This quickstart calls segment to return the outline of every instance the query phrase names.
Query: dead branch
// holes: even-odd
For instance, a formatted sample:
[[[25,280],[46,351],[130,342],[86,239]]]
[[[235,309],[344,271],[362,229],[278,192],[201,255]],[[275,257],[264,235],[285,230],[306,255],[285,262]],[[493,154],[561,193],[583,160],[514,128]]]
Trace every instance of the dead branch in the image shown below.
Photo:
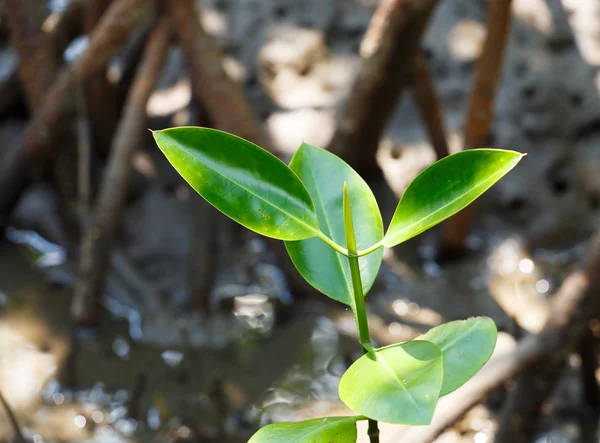
[[[473,88],[466,118],[466,125],[464,131],[464,148],[468,149],[482,146],[486,144],[493,121],[495,92],[501,76],[507,38],[510,28],[512,0],[496,0],[489,3],[489,7],[487,15],[487,36],[476,68]],[[461,252],[470,228],[473,210],[471,206],[454,216],[444,224],[444,241],[442,255],[450,259]]]
[[[123,48],[122,65],[121,73],[118,81],[116,85],[117,107],[119,110],[123,108],[126,101],[128,92],[132,84],[144,51],[145,44],[153,28],[154,23],[148,20],[132,32],[129,43]]]
[[[62,219],[67,232],[71,233],[72,240],[76,243],[87,225],[91,198],[91,186],[90,173],[92,152],[102,150],[107,151],[112,139],[116,122],[116,105],[114,91],[108,80],[105,68],[86,79],[77,77],[74,91],[76,136],[58,139],[63,148],[58,153],[54,165],[54,180],[61,196]],[[73,7],[70,14],[76,14],[78,28],[86,35],[91,33],[108,6],[107,0],[76,0],[68,5]]]
[[[272,152],[277,152],[263,132],[261,127],[244,96],[240,86],[229,78],[222,67],[222,55],[213,39],[205,33],[199,22],[200,12],[196,10],[192,0],[181,0],[176,2],[165,2],[166,11],[170,16],[173,26],[179,37],[189,69],[194,91],[199,100],[200,113],[204,115],[209,126],[230,132],[247,139]],[[293,266],[282,243],[278,241],[268,241],[269,246],[280,262],[293,292],[301,294],[313,294],[317,291],[306,283]]]
[[[77,193],[79,224],[80,233],[84,231],[87,224],[91,206],[91,180],[90,176],[91,170],[91,131],[84,91],[82,82],[78,81],[75,90],[76,122],[77,154]]]
[[[83,0],[71,0],[63,11],[59,12],[53,12],[44,23],[43,30],[47,33],[51,33],[53,42],[53,47],[56,60],[62,60],[65,51],[73,39],[75,39],[81,32],[81,17]]]
[[[382,0],[376,10],[365,35],[360,50],[362,58],[361,66],[348,100],[341,112],[336,130],[328,149],[340,156],[363,175],[368,176],[377,173],[378,169],[375,156],[382,134],[403,90],[412,78],[413,61],[418,51],[423,33],[437,0]]]
[[[32,168],[34,162],[52,154],[58,135],[63,133],[73,112],[72,99],[70,92],[79,76],[86,78],[102,70],[107,62],[126,39],[130,30],[146,17],[150,11],[148,0],[120,0],[113,3],[89,38],[88,48],[70,68],[64,68],[48,92],[43,103],[37,110],[27,128],[23,145],[9,155],[0,168],[0,219],[5,217],[10,213],[33,174]]]
[[[586,332],[589,321],[600,315],[600,299],[597,294],[600,289],[600,233],[593,242],[582,270],[575,271],[567,277],[552,300],[548,321],[540,333],[523,338],[513,352],[488,364],[468,383],[446,399],[442,399],[432,425],[419,431],[413,440],[431,442],[473,407],[485,400],[493,392],[504,385],[509,380],[527,370],[527,384],[524,378],[519,380],[509,401],[509,410],[516,411],[515,408],[538,411],[545,396],[536,394],[540,388],[546,394],[551,388],[551,383],[547,383],[547,374],[554,376],[557,364],[564,363],[564,359],[574,350]],[[503,432],[511,432],[516,423],[503,421],[496,442],[505,442]],[[511,443],[531,440],[522,440],[518,435]],[[529,396],[536,396],[535,406]],[[538,387],[539,377],[543,377],[542,382]]]
[[[449,154],[442,111],[429,68],[423,55],[416,56],[414,71],[414,76],[412,89],[414,96],[415,102],[422,118],[438,160],[445,157]]]
[[[539,361],[518,379],[505,407],[496,441],[500,443],[510,442],[515,443],[531,441],[540,415],[543,403],[550,395],[565,367],[567,357],[578,349],[588,333],[588,323],[600,314],[600,236],[597,235],[582,270],[570,275],[565,281],[556,295],[553,304],[560,306],[563,310],[553,309],[548,323],[541,334],[556,325],[560,326],[560,334],[555,337],[556,341],[552,349],[545,353]]]
[[[95,151],[103,154],[104,159],[107,155],[116,129],[118,113],[116,91],[110,83],[106,74],[106,64],[99,72],[83,80],[84,86],[86,92],[87,112],[89,116],[92,132],[92,138],[95,142]],[[92,32],[110,4],[110,0],[87,0],[83,6],[83,29],[84,33],[88,34]]]
[[[218,240],[219,230],[234,225],[233,221],[224,216],[201,197],[194,193],[191,198],[192,214],[192,247],[189,272],[189,307],[192,312],[207,313],[211,312],[211,295],[217,270],[217,259],[219,248]],[[207,122],[208,118],[205,114],[205,110],[199,105],[197,112],[190,118],[187,124],[195,124],[199,121]]]
[[[99,308],[113,241],[120,219],[131,174],[131,158],[140,144],[146,126],[146,105],[154,86],[160,75],[162,66],[168,50],[170,38],[169,25],[163,21],[155,28],[147,44],[143,59],[125,107],[123,117],[118,127],[95,209],[93,226],[88,230],[83,239],[78,279],[75,289],[75,297],[71,313],[79,324],[92,323],[98,320]]]
[[[218,223],[220,219],[217,210],[211,206],[203,199],[197,195],[192,195],[193,223],[193,227],[192,231],[193,239],[193,255],[191,260],[190,279],[190,308],[192,312],[199,312],[208,313],[211,309],[211,300],[210,296],[214,282],[217,262],[216,257],[218,249]]]
[[[48,89],[52,83],[58,68],[55,58],[51,39],[46,36],[42,29],[42,25],[48,14],[45,2],[34,0],[6,0],[5,5],[10,29],[11,43],[19,58],[19,76],[25,92],[25,97],[30,111],[34,112],[42,103]]]
[[[234,134],[251,141],[267,149],[269,145],[266,141],[260,125],[251,108],[245,98],[242,88],[227,75],[223,67],[222,61],[223,57],[215,41],[206,34],[199,21],[200,13],[195,7],[193,0],[164,1],[165,7],[180,41],[189,70],[193,88],[204,108],[211,124],[215,127]]]

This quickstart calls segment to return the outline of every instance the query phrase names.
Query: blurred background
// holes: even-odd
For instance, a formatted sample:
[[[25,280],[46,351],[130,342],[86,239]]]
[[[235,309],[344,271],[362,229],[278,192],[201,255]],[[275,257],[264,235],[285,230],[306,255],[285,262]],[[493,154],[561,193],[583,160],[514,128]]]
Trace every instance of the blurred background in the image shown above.
[[[600,0],[2,0],[0,8],[0,441],[195,442],[246,442],[259,425],[349,413],[336,394],[341,373],[360,355],[353,313],[307,286],[293,268],[282,245],[238,227],[192,192],[158,150],[148,130],[189,124],[214,127],[248,138],[288,162],[302,140],[333,151],[353,166],[372,186],[387,224],[406,186],[421,170],[449,153],[485,145],[528,153],[520,165],[468,210],[385,254],[381,272],[366,300],[373,337],[379,346],[410,339],[445,321],[485,314],[495,319],[500,332],[496,353],[478,377],[442,402],[431,427],[411,428],[381,424],[382,442],[596,442],[600,402],[597,383],[600,300],[600,249],[592,238],[600,226]]]

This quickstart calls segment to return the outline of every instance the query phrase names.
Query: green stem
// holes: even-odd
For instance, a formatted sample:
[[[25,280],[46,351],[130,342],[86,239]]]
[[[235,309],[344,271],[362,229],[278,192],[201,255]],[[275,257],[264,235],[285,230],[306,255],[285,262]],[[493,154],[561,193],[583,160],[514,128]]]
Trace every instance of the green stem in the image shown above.
[[[357,255],[360,257],[367,255],[373,252],[382,247],[383,247],[382,241],[380,241],[378,242],[372,246],[363,250],[357,251]]]
[[[316,236],[320,239],[333,249],[339,253],[347,257],[348,255],[348,249],[344,248],[336,243],[331,239],[325,235],[322,231],[318,231]]]
[[[343,212],[344,216],[344,225],[346,237],[346,243],[348,252],[347,256],[350,268],[354,295],[354,312],[359,334],[360,343],[364,354],[368,353],[372,346],[368,325],[368,321],[365,304],[359,265],[359,257],[357,253],[356,241],[350,202],[346,184],[344,184]],[[376,420],[369,419],[368,434],[371,443],[379,443],[379,433],[378,424]]]
[[[371,344],[371,340],[368,328],[368,322],[361,280],[358,260],[358,256],[354,255],[349,255],[348,258],[351,274],[353,287],[355,307],[355,314],[361,346]]]

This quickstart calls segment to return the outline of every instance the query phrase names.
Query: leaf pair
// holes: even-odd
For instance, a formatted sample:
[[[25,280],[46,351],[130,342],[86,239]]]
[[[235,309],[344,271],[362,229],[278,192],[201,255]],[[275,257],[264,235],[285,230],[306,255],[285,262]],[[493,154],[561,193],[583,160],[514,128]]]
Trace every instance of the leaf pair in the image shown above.
[[[266,236],[283,240],[296,267],[309,283],[332,298],[356,308],[349,263],[353,265],[355,289],[366,294],[374,282],[382,260],[382,246],[392,247],[415,236],[461,210],[484,192],[517,164],[523,155],[515,152],[486,149],[465,151],[448,157],[427,168],[409,185],[396,210],[389,228],[384,236],[380,212],[371,190],[358,174],[339,158],[321,149],[305,144],[298,149],[289,166],[252,143],[223,132],[206,128],[184,127],[154,132],[156,141],[171,163],[193,188],[215,207],[247,228]],[[347,405],[365,417],[340,417],[271,425],[260,430],[250,441],[348,442],[356,439],[356,421],[367,418],[401,424],[426,424],[430,422],[439,397],[453,391],[474,375],[489,358],[495,346],[496,328],[490,319],[481,318],[446,324],[433,329],[417,340],[373,350],[355,362],[343,376],[340,385],[340,396]],[[355,220],[356,242],[348,240],[352,256],[342,245],[346,240],[344,220]],[[365,321],[361,331],[368,328]]]
[[[210,203],[228,216],[249,229],[269,237],[284,240],[289,254],[296,267],[306,280],[317,289],[335,300],[353,306],[354,300],[349,266],[346,258],[323,241],[324,237],[342,246],[345,242],[342,208],[342,190],[345,182],[353,199],[358,248],[367,248],[383,238],[383,226],[377,203],[369,187],[357,173],[338,157],[322,149],[306,144],[300,147],[288,167],[276,157],[255,145],[238,137],[213,129],[190,127],[183,127],[153,132],[156,142],[172,164],[190,185]],[[382,259],[382,250],[360,258],[364,294],[370,289],[378,272]]]
[[[390,423],[414,425],[426,425],[430,423],[439,397],[449,394],[467,382],[489,359],[495,347],[497,335],[495,324],[491,319],[482,317],[461,321],[450,322],[431,329],[428,333],[412,341],[384,347],[368,353],[356,361],[343,375],[339,387],[340,398],[353,410],[370,418]]]
[[[466,321],[454,321],[437,327],[415,340],[378,349],[365,355],[355,362],[342,377],[339,390],[341,399],[352,409],[364,415],[360,416],[323,418],[293,423],[277,423],[264,427],[253,436],[249,443],[258,443],[292,441],[302,443],[338,442],[343,443],[356,441],[356,422],[366,417],[390,423],[414,425],[426,425],[430,423],[439,397],[449,394],[467,382],[489,359],[495,347],[497,334],[494,322],[488,318],[473,318]]]
[[[356,234],[361,274],[364,295],[371,288],[382,261],[382,246],[392,247],[415,236],[459,211],[473,201],[517,164],[523,155],[517,152],[486,149],[470,150],[449,156],[424,170],[408,187],[397,208],[385,236],[377,203],[369,187],[355,171],[338,157],[314,146],[303,144],[294,155],[289,167],[273,155],[253,144],[233,135],[209,128],[182,127],[153,132],[156,142],[172,164],[190,185],[216,208],[245,227],[268,237],[284,240],[289,254],[298,270],[312,286],[332,298],[353,307],[354,300],[348,263],[343,254],[345,240],[342,211],[343,185],[346,181],[353,206],[352,211]]]

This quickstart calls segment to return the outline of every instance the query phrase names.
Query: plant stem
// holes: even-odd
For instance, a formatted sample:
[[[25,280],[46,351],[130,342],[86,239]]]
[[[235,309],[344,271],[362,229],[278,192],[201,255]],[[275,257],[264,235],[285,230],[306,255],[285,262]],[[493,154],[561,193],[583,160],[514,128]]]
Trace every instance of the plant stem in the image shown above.
[[[352,280],[354,297],[354,312],[359,334],[359,338],[363,353],[363,355],[369,352],[366,345],[372,349],[365,304],[359,265],[359,259],[357,252],[355,233],[353,223],[350,201],[346,184],[344,184],[343,209],[344,219],[344,223],[348,253],[347,257],[349,262]],[[368,435],[371,443],[379,443],[379,432],[378,425],[376,420],[369,419]]]
[[[370,443],[379,443],[379,436],[380,432],[378,426],[378,422],[375,420],[369,419],[368,424],[368,434],[370,441]]]
[[[361,257],[369,254],[373,252],[382,247],[383,247],[382,240],[372,246],[363,250],[358,251],[356,252],[357,256]]]
[[[355,315],[359,333],[359,337],[361,345],[371,344],[371,340],[368,328],[368,322],[361,280],[358,260],[358,256],[349,254],[348,258],[352,278],[355,306]]]
[[[317,236],[320,239],[333,249],[342,255],[346,256],[347,258],[348,254],[348,250],[339,245],[331,239],[325,235],[322,231],[318,231]]]

